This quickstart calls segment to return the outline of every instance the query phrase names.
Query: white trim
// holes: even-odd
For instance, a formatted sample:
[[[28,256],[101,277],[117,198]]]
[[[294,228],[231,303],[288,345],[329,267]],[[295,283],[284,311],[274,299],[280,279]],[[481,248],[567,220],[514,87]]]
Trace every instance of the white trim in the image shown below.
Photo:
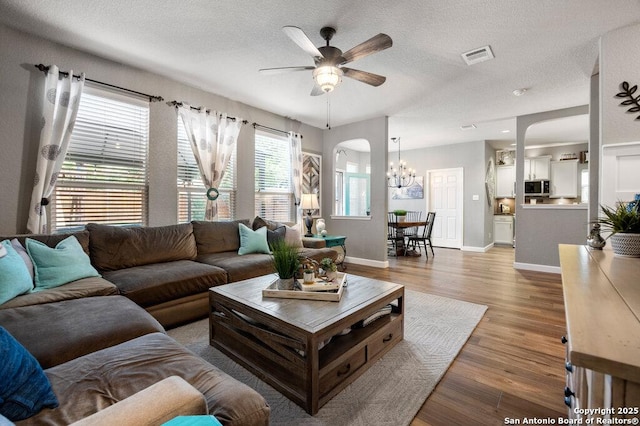
[[[461,251],[478,252],[483,253],[488,251],[492,248],[494,247],[494,243],[492,243],[484,247],[470,246],[462,246]]]
[[[526,203],[519,206],[526,210],[547,210],[551,209],[556,210],[566,210],[570,209],[579,210],[587,210],[588,206],[587,204],[526,204]]]
[[[559,274],[561,273],[561,268],[558,266],[554,266],[535,264],[516,262],[515,261],[513,265],[515,269],[550,273]]]
[[[364,220],[369,221],[371,220],[371,216],[348,216],[334,215],[330,215],[331,220]]]
[[[357,258],[348,256],[344,259],[346,263],[351,263],[359,265],[368,266],[379,268],[389,268],[389,260],[384,261],[370,260],[372,259]]]

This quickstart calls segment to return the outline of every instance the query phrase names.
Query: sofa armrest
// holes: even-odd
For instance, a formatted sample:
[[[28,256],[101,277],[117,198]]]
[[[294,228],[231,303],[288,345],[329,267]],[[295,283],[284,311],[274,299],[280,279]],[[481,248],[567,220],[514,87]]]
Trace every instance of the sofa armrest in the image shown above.
[[[72,424],[72,426],[109,426],[114,425],[123,426],[158,425],[168,421],[179,415],[196,415],[207,414],[208,410],[205,398],[197,389],[180,377],[176,376],[171,376],[160,381],[127,398]]]
[[[321,238],[307,237],[302,237],[302,239],[303,247],[308,248],[325,248],[326,246],[326,242],[325,240]]]

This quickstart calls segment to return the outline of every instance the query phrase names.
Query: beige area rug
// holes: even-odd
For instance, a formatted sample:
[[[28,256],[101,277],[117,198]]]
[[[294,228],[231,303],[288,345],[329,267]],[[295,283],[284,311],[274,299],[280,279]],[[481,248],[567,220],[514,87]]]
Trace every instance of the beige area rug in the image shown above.
[[[167,333],[195,353],[235,378],[247,384],[263,395],[271,407],[271,425],[394,425],[408,425],[455,358],[485,313],[487,306],[406,290],[405,323],[405,338],[386,354],[358,379],[321,408],[315,416],[309,415],[301,408],[223,354],[208,344],[208,320],[203,320],[171,330]]]

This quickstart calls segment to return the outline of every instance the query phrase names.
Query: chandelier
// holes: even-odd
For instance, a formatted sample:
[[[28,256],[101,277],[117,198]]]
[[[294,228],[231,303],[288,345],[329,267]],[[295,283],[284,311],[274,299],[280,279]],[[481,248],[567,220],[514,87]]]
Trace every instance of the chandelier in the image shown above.
[[[313,76],[315,81],[325,93],[331,92],[342,80],[343,71],[339,68],[334,66],[329,65],[325,65],[317,68],[313,71]]]
[[[393,162],[390,162],[390,170],[387,174],[388,186],[390,188],[401,188],[411,186],[415,181],[415,169],[408,169],[405,161],[402,161],[400,155],[400,138],[390,138],[394,143],[398,142],[398,164],[395,168]]]

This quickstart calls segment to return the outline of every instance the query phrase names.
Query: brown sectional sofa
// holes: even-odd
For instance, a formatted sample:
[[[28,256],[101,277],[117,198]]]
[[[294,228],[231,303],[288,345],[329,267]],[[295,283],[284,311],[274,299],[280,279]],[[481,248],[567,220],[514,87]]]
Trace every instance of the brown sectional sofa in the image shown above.
[[[164,333],[164,328],[206,316],[208,312],[208,291],[210,287],[272,272],[269,255],[261,254],[239,255],[238,223],[250,223],[246,220],[231,222],[199,222],[161,227],[124,228],[91,224],[83,231],[73,233],[102,277],[85,278],[54,288],[18,296],[0,306],[0,325],[12,334],[41,364],[60,402],[59,408],[45,410],[17,424],[67,424],[84,419],[86,425],[98,420],[99,411],[115,404],[123,404],[133,395],[144,395],[146,389],[158,382],[169,382],[177,376],[204,397],[208,412],[227,425],[263,425],[269,422],[269,407],[262,396],[191,353]],[[25,237],[37,239],[53,247],[70,234],[17,236],[23,244]],[[326,248],[302,249],[300,253],[318,260],[324,257],[336,258],[337,252]],[[150,393],[145,403],[134,405],[139,420],[154,396]],[[193,408],[203,405],[195,401]]]

